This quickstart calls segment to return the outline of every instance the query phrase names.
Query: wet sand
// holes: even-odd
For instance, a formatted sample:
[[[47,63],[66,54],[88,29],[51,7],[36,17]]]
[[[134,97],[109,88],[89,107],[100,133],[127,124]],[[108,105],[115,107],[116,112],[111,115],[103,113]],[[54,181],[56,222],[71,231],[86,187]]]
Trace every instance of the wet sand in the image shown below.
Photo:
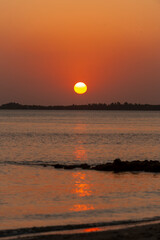
[[[26,240],[75,240],[121,240],[126,239],[135,240],[155,240],[160,239],[160,223],[156,223],[158,224],[150,224],[142,226],[129,227],[124,229],[112,230],[97,232],[80,233],[74,234],[64,234],[44,235],[25,237],[21,237],[15,238],[13,239]]]

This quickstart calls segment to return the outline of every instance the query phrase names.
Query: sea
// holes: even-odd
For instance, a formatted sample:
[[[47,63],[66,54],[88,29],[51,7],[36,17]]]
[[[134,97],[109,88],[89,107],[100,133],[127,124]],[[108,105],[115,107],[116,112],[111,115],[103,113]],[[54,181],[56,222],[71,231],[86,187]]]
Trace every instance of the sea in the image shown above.
[[[35,110],[0,110],[0,229],[0,234],[2,230],[19,229],[44,228],[50,226],[57,229],[67,229],[67,226],[72,229],[76,229],[76,226],[110,226],[118,224],[141,221],[160,219],[160,173],[132,172],[118,173],[79,169],[55,169],[52,164],[76,164],[87,163],[90,165],[94,165],[102,163],[112,162],[117,158],[130,161],[135,160],[160,160],[160,112],[156,111],[73,111],[66,110],[64,111]]]

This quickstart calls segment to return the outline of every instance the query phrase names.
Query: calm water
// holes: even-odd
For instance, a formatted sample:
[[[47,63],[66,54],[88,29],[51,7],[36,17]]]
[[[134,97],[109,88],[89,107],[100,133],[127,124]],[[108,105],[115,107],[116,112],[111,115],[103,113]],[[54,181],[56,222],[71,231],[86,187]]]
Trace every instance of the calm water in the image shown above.
[[[1,224],[0,229],[7,229],[25,227],[74,224],[81,223],[110,222],[124,220],[150,218],[157,216],[160,210],[159,198],[160,196],[160,174],[144,173],[135,174],[131,173],[118,174],[92,171],[78,170],[57,170],[50,166],[51,163],[83,163],[96,164],[114,160],[117,157],[123,160],[143,160],[145,159],[160,160],[160,112],[147,112],[97,111],[0,111],[0,220]],[[40,166],[41,162],[49,165],[45,168]]]

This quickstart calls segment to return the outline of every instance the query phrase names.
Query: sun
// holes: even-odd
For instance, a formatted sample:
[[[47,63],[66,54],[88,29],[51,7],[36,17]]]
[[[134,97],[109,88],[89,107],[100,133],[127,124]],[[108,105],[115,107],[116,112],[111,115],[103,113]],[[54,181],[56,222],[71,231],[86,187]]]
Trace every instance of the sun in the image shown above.
[[[74,86],[74,91],[78,94],[84,94],[87,90],[87,85],[85,83],[81,82],[77,82]]]

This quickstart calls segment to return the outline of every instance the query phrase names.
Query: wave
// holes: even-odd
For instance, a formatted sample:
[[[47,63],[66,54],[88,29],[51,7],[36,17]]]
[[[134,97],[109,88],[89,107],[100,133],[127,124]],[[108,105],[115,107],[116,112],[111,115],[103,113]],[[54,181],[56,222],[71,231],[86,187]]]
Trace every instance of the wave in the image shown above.
[[[44,161],[0,161],[0,164],[3,165],[16,165],[31,166],[43,166],[41,167],[52,166],[53,168],[54,164],[56,164],[54,161],[50,162],[45,162],[44,164]]]
[[[128,227],[132,225],[140,225],[158,222],[160,221],[160,216],[155,216],[157,217],[141,219],[137,220],[126,220],[107,222],[94,223],[82,224],[76,224],[66,225],[52,226],[36,227],[26,228],[10,229],[4,230],[0,230],[0,238],[5,237],[11,237],[23,235],[39,234],[52,232],[54,233],[65,231],[72,230],[72,231],[76,230],[92,228],[97,228],[112,227],[116,226],[116,228],[122,228],[123,226]]]

